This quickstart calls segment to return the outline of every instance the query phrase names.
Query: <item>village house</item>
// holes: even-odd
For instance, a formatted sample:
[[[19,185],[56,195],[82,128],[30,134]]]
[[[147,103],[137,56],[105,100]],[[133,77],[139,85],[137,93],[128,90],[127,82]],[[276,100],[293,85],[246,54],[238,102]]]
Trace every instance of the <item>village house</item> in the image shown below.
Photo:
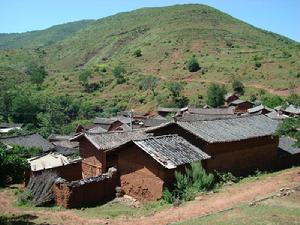
[[[79,142],[79,154],[82,159],[82,172],[84,178],[89,177],[98,176],[103,173],[104,173],[111,167],[115,166],[117,157],[113,154],[111,154],[107,158],[105,150],[112,149],[121,145],[131,140],[136,139],[143,138],[149,136],[149,134],[147,134],[142,131],[130,131],[126,132],[114,132],[97,134],[85,133],[79,134],[70,140]]]
[[[194,145],[198,147],[212,157],[208,161],[207,159],[206,169],[211,172],[216,170],[222,172],[231,172],[238,175],[247,174],[257,169],[267,169],[272,168],[272,162],[276,161],[277,155],[278,138],[273,135],[278,125],[277,121],[272,120],[262,115],[256,116],[248,116],[233,118],[205,121],[183,122],[178,121],[177,123],[170,122],[155,128],[148,128],[147,132],[152,133],[156,136],[168,134],[178,134]]]
[[[158,126],[162,124],[167,122],[168,120],[164,117],[160,115],[157,115],[157,116],[146,118],[141,122],[140,121],[140,126],[143,127],[151,127]]]
[[[182,116],[176,118],[180,121],[190,121],[205,120],[209,120],[227,118],[231,118],[236,117],[236,114],[234,112],[234,107],[230,107],[226,108],[189,108],[188,111],[183,113]]]
[[[102,128],[107,131],[107,132],[116,130],[116,129],[122,125],[124,124],[118,119],[104,118],[95,117],[97,118],[95,118],[93,123],[98,126]]]
[[[172,114],[177,115],[179,115],[188,110],[188,107],[182,108],[172,108],[158,107],[157,111],[158,115],[165,117]]]
[[[28,148],[33,148],[33,147],[37,148],[41,148],[43,152],[49,152],[53,150],[55,146],[53,145],[41,136],[38,134],[28,134],[26,135],[21,135],[6,137],[1,137],[0,140],[1,143],[7,146],[7,148],[12,148],[14,145],[23,147]]]
[[[244,100],[242,100],[238,99],[234,101],[229,104],[229,106],[234,106],[235,108],[235,113],[240,114],[247,113],[247,110],[253,107],[254,104],[251,102]]]
[[[289,116],[285,115],[280,112],[274,111],[271,112],[264,115],[274,120],[283,120],[287,118],[289,118]]]
[[[115,148],[105,151],[107,155],[114,154],[117,156],[117,163],[116,167],[119,172],[121,189],[127,194],[141,201],[152,200],[157,200],[162,197],[162,193],[165,187],[172,187],[174,180],[174,174],[175,170],[182,170],[191,163],[195,161],[204,161],[210,158],[210,156],[188,142],[183,138],[177,135],[166,135],[164,136],[148,137],[144,139],[133,140],[126,143]]]
[[[265,115],[271,112],[272,112],[276,111],[272,109],[263,105],[259,105],[257,106],[256,106],[247,110],[249,114],[261,114]]]
[[[292,105],[290,105],[286,108],[285,109],[281,109],[281,110],[283,113],[284,114],[288,116],[295,117],[299,117],[300,113],[300,107],[297,107],[291,104]]]
[[[228,93],[224,95],[224,100],[225,100],[224,104],[225,106],[229,106],[230,103],[240,98],[234,93]]]

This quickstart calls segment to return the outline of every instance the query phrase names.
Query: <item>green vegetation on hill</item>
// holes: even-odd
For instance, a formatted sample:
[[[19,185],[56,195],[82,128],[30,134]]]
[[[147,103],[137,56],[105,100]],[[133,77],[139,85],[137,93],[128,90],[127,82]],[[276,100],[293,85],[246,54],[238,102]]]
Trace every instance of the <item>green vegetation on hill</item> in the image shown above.
[[[170,106],[181,106],[188,103],[194,106],[200,106],[206,103],[206,95],[208,86],[213,82],[224,85],[227,90],[231,90],[231,84],[233,80],[241,80],[245,87],[245,98],[253,97],[259,99],[263,98],[267,90],[287,92],[289,87],[299,91],[300,63],[300,44],[282,36],[256,28],[215,9],[204,5],[177,5],[169,7],[153,8],[146,8],[119,14],[94,21],[82,21],[55,26],[45,30],[16,34],[0,34],[0,82],[1,89],[0,100],[7,91],[15,93],[21,89],[29,92],[32,99],[46,98],[65,97],[94,109],[91,114],[99,113],[106,115],[125,109],[134,109],[138,111],[144,111],[153,110],[157,105]],[[33,64],[44,69],[45,73],[33,75],[27,72]],[[174,83],[180,88],[180,95],[176,96],[172,90]],[[149,86],[152,79],[155,84]],[[258,87],[266,90],[257,91]],[[80,116],[76,119],[86,119]]]

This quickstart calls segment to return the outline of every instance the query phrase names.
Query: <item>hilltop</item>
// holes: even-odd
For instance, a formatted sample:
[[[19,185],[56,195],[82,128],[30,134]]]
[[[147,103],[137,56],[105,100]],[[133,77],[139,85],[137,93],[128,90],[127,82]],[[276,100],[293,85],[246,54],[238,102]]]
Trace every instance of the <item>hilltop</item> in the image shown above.
[[[44,66],[48,74],[40,89],[40,94],[51,95],[62,95],[66,94],[109,107],[118,105],[119,109],[131,107],[143,110],[147,110],[164,101],[167,96],[166,85],[172,81],[181,81],[185,82],[184,94],[189,98],[190,104],[199,105],[203,101],[208,83],[215,82],[230,84],[233,79],[240,79],[248,88],[248,95],[258,93],[257,88],[261,88],[276,94],[288,95],[290,88],[299,93],[300,61],[300,47],[299,43],[277,34],[254,27],[213,8],[203,5],[178,5],[169,7],[155,8],[145,8],[115,15],[94,21],[92,20],[63,24],[45,30],[16,34],[0,34],[0,79],[10,84],[15,83],[27,86],[30,82],[26,70],[32,62]],[[139,89],[140,80],[150,75],[157,77],[160,81],[156,90],[158,94],[155,99],[149,92]],[[88,70],[92,73],[88,83],[99,85],[92,91],[86,93],[78,78],[82,70]],[[202,69],[193,73],[189,72],[186,67],[186,61],[194,56],[198,60]],[[118,83],[112,73],[116,64],[124,68],[124,77],[126,82]],[[141,54],[138,58],[133,53],[137,50],[141,50]]]

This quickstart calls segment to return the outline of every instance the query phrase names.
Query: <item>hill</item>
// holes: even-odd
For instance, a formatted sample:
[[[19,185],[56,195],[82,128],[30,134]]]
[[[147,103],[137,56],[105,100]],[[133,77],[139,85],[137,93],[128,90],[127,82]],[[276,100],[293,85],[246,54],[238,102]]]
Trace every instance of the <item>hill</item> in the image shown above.
[[[190,100],[190,104],[197,105],[203,104],[208,83],[213,82],[223,83],[229,86],[233,79],[240,79],[248,87],[247,94],[258,94],[257,88],[285,95],[289,93],[288,89],[300,91],[299,79],[300,75],[300,44],[280,35],[265,31],[252,26],[213,8],[203,5],[177,5],[168,7],[156,8],[145,8],[125,13],[121,13],[95,21],[81,21],[57,26],[41,31],[37,31],[20,34],[14,34],[0,35],[0,80],[15,80],[25,85],[29,83],[29,78],[26,69],[33,62],[45,67],[48,73],[40,92],[47,95],[57,95],[66,94],[107,107],[128,108],[136,108],[140,110],[147,110],[158,104],[164,103],[168,98],[167,85],[172,81],[185,81],[184,95]],[[151,75],[158,78],[160,82],[156,90],[156,97],[151,95],[149,91],[140,89],[138,84],[146,77]],[[202,69],[197,72],[192,73],[187,70],[186,61],[194,56],[198,60]],[[91,71],[91,75],[88,79],[88,83],[92,85],[92,90],[87,91],[77,77],[84,70]],[[123,68],[125,82],[118,82],[112,71],[117,65]],[[141,50],[141,56],[134,55],[136,50]]]

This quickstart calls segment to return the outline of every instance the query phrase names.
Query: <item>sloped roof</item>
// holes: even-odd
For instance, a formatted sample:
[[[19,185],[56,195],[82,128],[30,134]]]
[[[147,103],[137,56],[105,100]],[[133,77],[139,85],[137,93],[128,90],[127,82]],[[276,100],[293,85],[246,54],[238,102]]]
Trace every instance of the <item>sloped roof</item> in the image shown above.
[[[94,134],[105,133],[108,131],[100,126],[95,126],[92,128],[87,130],[86,132],[89,133]]]
[[[281,114],[279,114],[279,113],[275,111],[271,111],[271,112],[264,115],[272,119],[277,120],[282,120],[286,118],[288,118],[288,116]]]
[[[70,160],[66,157],[60,154],[56,154],[52,153],[46,155],[32,158],[27,160],[29,161],[32,172],[33,171],[37,171],[54,168],[66,165],[80,161],[82,159]]]
[[[110,119],[112,120],[119,121],[125,124],[130,124],[131,122],[132,120],[132,122],[135,121],[134,119],[129,117],[123,116],[119,116],[115,117],[111,117]]]
[[[166,118],[165,120],[152,118],[148,118],[143,120],[143,125],[146,127],[152,127],[160,125],[167,122]]]
[[[179,108],[172,108],[158,107],[157,111],[160,112],[175,113],[179,112],[182,110]]]
[[[233,118],[208,121],[182,122],[177,122],[181,127],[197,136],[202,139],[210,143],[235,141],[264,136],[272,135],[276,130],[278,122],[267,117],[262,115],[256,116],[250,116]]]
[[[294,146],[295,142],[296,141],[288,137],[282,136],[281,138],[280,136],[279,143],[279,148],[284,151],[288,152],[288,153],[293,155],[295,154],[299,154],[300,152],[300,147],[296,147]]]
[[[189,107],[188,112],[192,114],[211,115],[233,115],[234,113],[234,107],[229,107],[227,108],[190,108]]]
[[[245,100],[238,99],[230,103],[230,105],[238,105],[243,103],[247,103],[245,102],[249,103],[254,104],[250,102]]]
[[[94,124],[102,124],[109,125],[117,121],[119,120],[115,118],[112,119],[110,118],[104,118],[96,117],[94,120]]]
[[[62,141],[69,140],[74,136],[70,135],[65,135],[55,134],[51,134],[47,139],[50,141]]]
[[[41,136],[38,134],[30,134],[28,135],[23,135],[10,137],[6,137],[0,138],[0,142],[8,146],[18,145],[24,147],[29,148],[33,147],[42,148],[43,151],[45,152],[49,151],[55,147],[49,142]]]
[[[297,107],[293,105],[289,105],[286,109],[282,110],[283,111],[291,114],[300,115],[300,107]]]
[[[211,157],[205,153],[198,148],[191,144],[183,138],[177,135],[165,135],[163,136],[150,137],[145,139],[139,140],[133,140],[133,143],[140,147],[140,148],[154,159],[163,166],[169,169],[173,169],[180,165],[202,160],[208,159]]]
[[[233,118],[237,117],[237,115],[219,114],[205,114],[207,115],[201,114],[196,114],[184,113],[181,118],[178,118],[178,121],[188,121],[211,120],[226,118]]]
[[[106,133],[97,134],[83,133],[70,140],[74,141],[78,141],[83,137],[84,137],[90,141],[97,149],[102,150],[107,150],[118,147],[119,146],[132,140],[144,138],[149,136],[151,134],[146,134],[145,132],[141,130],[136,130],[138,131],[122,131]]]
[[[247,110],[249,114],[250,113],[256,113],[260,111],[265,109],[266,110],[270,112],[274,111],[276,111],[272,109],[263,105],[259,105],[259,106],[254,107]]]
[[[239,97],[234,93],[228,93],[224,95],[225,102],[226,101],[231,97],[234,96]]]

